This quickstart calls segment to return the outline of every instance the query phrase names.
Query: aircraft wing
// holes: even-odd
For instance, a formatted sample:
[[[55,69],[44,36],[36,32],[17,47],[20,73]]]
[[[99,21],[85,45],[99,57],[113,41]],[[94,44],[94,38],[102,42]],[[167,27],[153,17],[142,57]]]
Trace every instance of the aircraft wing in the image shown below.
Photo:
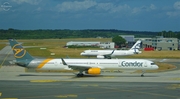
[[[86,70],[90,68],[97,67],[99,68],[99,66],[86,65],[77,65],[69,64],[68,67],[74,70]]]
[[[74,70],[86,70],[90,68],[97,67],[102,69],[102,67],[97,65],[91,66],[93,65],[80,65],[72,64],[68,64],[63,60],[65,59],[61,58],[63,65],[66,65],[70,68]]]
[[[109,54],[101,54],[97,56],[104,56],[105,59],[111,59],[111,55],[113,54],[115,50],[114,50]]]

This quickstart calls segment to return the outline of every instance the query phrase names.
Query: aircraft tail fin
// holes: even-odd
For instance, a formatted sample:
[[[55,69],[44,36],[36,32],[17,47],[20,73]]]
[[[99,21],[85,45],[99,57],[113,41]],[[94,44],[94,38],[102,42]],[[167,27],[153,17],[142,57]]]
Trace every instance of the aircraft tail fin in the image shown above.
[[[33,60],[34,59],[22,46],[14,39],[9,39],[9,42],[14,54],[14,58],[15,57],[17,61],[28,60]]]
[[[134,53],[138,53],[141,46],[141,40],[139,40],[131,47],[133,48],[129,49],[134,51]]]

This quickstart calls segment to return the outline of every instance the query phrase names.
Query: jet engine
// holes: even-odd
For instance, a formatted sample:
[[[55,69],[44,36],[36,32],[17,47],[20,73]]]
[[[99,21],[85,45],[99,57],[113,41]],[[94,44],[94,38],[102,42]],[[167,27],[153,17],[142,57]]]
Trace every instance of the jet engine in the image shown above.
[[[90,68],[84,73],[89,74],[100,74],[101,73],[101,69],[99,68]]]
[[[100,59],[104,59],[106,57],[98,55],[97,58]]]

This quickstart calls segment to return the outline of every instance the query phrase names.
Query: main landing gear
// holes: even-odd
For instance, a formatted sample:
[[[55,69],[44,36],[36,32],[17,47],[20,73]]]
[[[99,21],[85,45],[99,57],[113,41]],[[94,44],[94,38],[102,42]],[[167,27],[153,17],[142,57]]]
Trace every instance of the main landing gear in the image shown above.
[[[84,76],[83,71],[79,71],[79,73],[75,76],[79,77],[83,77]]]
[[[141,77],[145,77],[144,76],[145,71],[143,69],[142,72]]]
[[[79,77],[83,77],[85,75],[83,73],[79,73],[75,76]]]

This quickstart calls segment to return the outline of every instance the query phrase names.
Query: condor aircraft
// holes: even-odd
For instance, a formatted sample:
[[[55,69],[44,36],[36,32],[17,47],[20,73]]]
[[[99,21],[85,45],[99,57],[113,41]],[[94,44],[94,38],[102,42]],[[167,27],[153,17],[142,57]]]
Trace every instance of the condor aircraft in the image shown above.
[[[138,70],[142,70],[142,72],[141,76],[145,76],[143,75],[146,69],[147,70],[151,70],[158,69],[158,66],[154,63],[152,61],[141,59],[101,59],[62,59],[64,58],[58,59],[36,59],[31,56],[20,44],[13,39],[10,39],[9,41],[11,46],[14,53],[14,57],[16,58],[16,62],[15,63],[20,66],[27,68],[30,68],[42,70],[78,70],[79,72],[77,75],[77,77],[82,77],[84,74],[85,72],[86,74],[99,75],[101,72],[101,70],[108,69],[114,69],[112,70],[119,69],[117,70],[122,69]]]
[[[141,42],[139,39],[133,46],[131,49],[127,50],[86,50],[79,55],[85,56],[89,56],[88,57],[92,56],[96,56],[97,58],[102,59],[106,58],[107,59],[111,59],[113,57],[119,56],[123,56],[137,54],[141,53],[141,51],[139,51]]]

